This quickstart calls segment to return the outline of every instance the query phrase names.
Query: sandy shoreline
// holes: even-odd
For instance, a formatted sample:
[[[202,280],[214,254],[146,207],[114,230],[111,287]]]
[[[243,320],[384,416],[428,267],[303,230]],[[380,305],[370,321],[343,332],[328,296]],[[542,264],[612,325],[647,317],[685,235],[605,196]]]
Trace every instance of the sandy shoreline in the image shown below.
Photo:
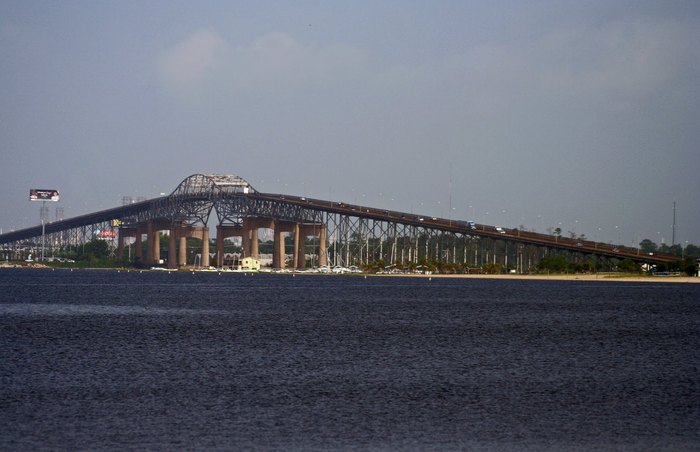
[[[477,279],[527,280],[542,280],[565,281],[594,281],[627,282],[664,283],[700,283],[700,277],[676,276],[631,276],[604,273],[600,274],[576,274],[536,275],[498,274],[494,275],[478,274],[442,274],[424,275],[420,274],[412,275],[385,275],[388,276],[413,277],[434,278],[454,278]],[[386,276],[384,275],[375,275],[378,276]]]
[[[358,274],[354,276],[422,278],[446,278],[479,279],[518,280],[533,280],[572,281],[598,281],[621,282],[662,283],[700,283],[700,277],[676,276],[643,276],[623,275],[612,273],[599,273],[597,274],[554,274],[550,275],[540,274],[529,275],[507,274]],[[152,271],[147,269],[105,268],[84,268],[79,270],[131,271],[136,272]],[[19,268],[50,269],[46,266],[20,266],[0,265],[0,269],[7,268]],[[285,273],[278,273],[260,272],[264,274],[313,275],[324,275],[320,273],[295,272]],[[182,271],[193,271],[190,269]]]

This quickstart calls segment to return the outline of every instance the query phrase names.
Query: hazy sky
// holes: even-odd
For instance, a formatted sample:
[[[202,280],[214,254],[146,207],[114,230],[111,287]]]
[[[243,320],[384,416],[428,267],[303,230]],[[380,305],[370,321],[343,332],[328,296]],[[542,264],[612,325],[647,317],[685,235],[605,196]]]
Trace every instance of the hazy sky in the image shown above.
[[[676,242],[700,243],[700,1],[347,1],[21,1],[2,0],[0,10],[0,226],[5,231],[39,224],[39,204],[28,202],[29,188],[58,188],[63,206],[66,218],[121,204],[122,196],[151,197],[170,192],[192,173],[237,174],[263,192],[279,192],[513,227],[520,225],[542,231],[551,226],[586,234],[591,239],[635,244],[642,238],[671,243],[672,205],[677,202]]]

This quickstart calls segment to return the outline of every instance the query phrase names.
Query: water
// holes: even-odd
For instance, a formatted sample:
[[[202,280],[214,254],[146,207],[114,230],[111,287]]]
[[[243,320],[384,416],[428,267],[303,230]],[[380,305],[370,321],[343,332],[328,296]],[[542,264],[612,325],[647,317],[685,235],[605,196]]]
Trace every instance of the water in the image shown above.
[[[700,285],[610,282],[582,282],[317,276],[161,273],[99,271],[1,270],[0,279],[0,449],[5,450],[145,450],[201,449],[289,450],[700,450]]]

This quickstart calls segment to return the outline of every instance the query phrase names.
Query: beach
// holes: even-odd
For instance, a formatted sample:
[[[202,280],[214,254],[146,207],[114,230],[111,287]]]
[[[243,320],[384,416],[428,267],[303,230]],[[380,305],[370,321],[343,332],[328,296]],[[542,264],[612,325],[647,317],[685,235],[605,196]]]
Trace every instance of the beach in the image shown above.
[[[529,280],[576,281],[594,281],[627,282],[660,283],[700,283],[700,277],[680,276],[640,276],[610,273],[600,273],[596,274],[553,274],[549,275],[541,274],[531,274],[527,275],[513,274],[429,274],[390,275],[394,276],[417,277],[430,278],[456,278],[479,279]]]

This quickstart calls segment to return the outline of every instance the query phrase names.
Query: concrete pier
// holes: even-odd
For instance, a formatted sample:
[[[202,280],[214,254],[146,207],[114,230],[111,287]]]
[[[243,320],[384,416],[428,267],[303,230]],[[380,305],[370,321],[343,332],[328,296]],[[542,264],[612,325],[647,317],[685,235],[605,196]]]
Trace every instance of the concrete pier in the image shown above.
[[[155,234],[159,234],[157,230],[154,234],[154,225],[152,219],[146,222],[147,250],[146,263],[149,264],[153,264],[155,261],[155,252],[154,248],[155,242]]]
[[[306,262],[305,241],[308,236],[317,237],[319,241],[318,258],[318,265],[323,266],[327,265],[327,257],[326,228],[324,224],[298,224],[295,228],[295,245],[294,268],[301,269],[305,268]]]
[[[294,232],[295,224],[289,222],[275,221],[273,225],[273,268],[280,269],[284,269],[286,266],[285,233]]]
[[[199,226],[186,226],[156,221],[149,221],[133,226],[119,227],[117,254],[123,259],[125,237],[135,237],[135,255],[137,259],[142,259],[142,236],[145,230],[147,243],[146,248],[146,259],[141,262],[147,265],[159,265],[161,258],[160,232],[164,229],[168,231],[169,236],[167,248],[168,252],[167,267],[173,270],[186,265],[186,253],[187,237],[193,237],[202,239],[201,258],[201,266],[206,267],[210,266],[210,259],[209,232],[207,227]]]
[[[216,264],[217,268],[223,267],[224,255],[224,239],[232,237],[244,237],[243,227],[236,225],[225,226],[227,225],[217,225],[216,250]]]
[[[187,263],[186,259],[186,255],[187,235],[185,234],[180,234],[179,238],[178,261],[178,266],[181,267],[185,266]]]
[[[170,269],[177,269],[178,267],[175,250],[176,250],[176,245],[177,241],[176,234],[176,229],[172,229],[169,231],[168,250],[168,254],[167,267]]]
[[[251,257],[255,259],[259,259],[259,235],[258,230],[262,228],[267,229],[275,229],[275,221],[265,218],[245,218],[242,225],[243,231],[243,252],[244,256]]]
[[[305,260],[304,246],[301,237],[300,225],[295,223],[293,231],[293,243],[294,243],[292,264],[294,269],[303,269]]]
[[[210,258],[209,229],[206,227],[201,230],[202,237],[202,241],[201,266],[206,268],[210,266]]]
[[[160,231],[155,231],[153,235],[152,240],[150,238],[148,243],[152,242],[152,246],[149,245],[149,249],[152,249],[152,258],[151,263],[155,264],[159,264],[161,259],[160,248]]]
[[[142,229],[139,227],[136,228],[135,239],[135,257],[138,261],[142,260]]]
[[[325,224],[304,224],[282,221],[274,221],[268,218],[244,218],[241,225],[218,225],[216,235],[216,257],[213,265],[222,268],[224,259],[224,240],[231,237],[242,237],[243,256],[259,259],[259,228],[271,229],[273,233],[273,267],[279,269],[286,268],[285,235],[293,234],[292,268],[303,269],[306,265],[306,237],[318,237],[318,266],[327,266],[327,237]],[[167,267],[171,269],[180,268],[187,265],[187,237],[201,238],[202,242],[200,266],[205,267],[212,265],[210,257],[209,232],[208,227],[166,224],[156,221],[148,221],[137,225],[120,228],[118,243],[118,253],[122,255],[125,237],[136,237],[136,257],[142,260],[142,236],[145,232],[147,243],[145,265],[157,265],[161,259],[160,246],[160,231],[167,230],[169,234]]]

